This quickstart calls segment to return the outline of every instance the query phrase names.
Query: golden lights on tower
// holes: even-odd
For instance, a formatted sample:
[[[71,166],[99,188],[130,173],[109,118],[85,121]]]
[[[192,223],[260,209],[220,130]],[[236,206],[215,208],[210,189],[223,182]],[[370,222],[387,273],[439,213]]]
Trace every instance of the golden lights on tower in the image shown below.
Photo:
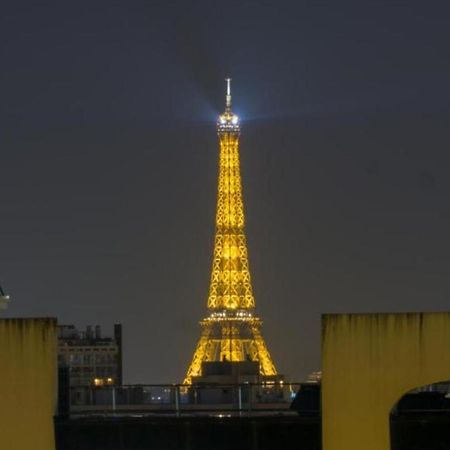
[[[226,107],[224,113],[220,115],[217,124],[220,154],[215,238],[211,277],[207,306],[209,315],[201,321],[202,332],[184,382],[190,384],[193,377],[201,376],[202,362],[215,361],[241,361],[250,360],[259,362],[261,375],[266,376],[278,375],[266,346],[260,330],[262,322],[254,313],[255,305],[249,267],[245,230],[245,221],[240,170],[239,145],[240,125],[239,118],[231,111],[231,79],[227,78]]]

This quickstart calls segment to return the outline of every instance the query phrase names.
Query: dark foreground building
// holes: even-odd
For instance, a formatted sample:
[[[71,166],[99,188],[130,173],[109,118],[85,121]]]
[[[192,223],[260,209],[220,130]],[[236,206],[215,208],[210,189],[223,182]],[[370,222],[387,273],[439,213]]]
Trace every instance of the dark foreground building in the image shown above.
[[[282,450],[286,449],[313,450],[321,450],[320,386],[308,384],[301,387],[302,394],[294,400],[291,410],[251,411],[245,409],[230,411],[212,410],[208,412],[199,410],[186,410],[177,416],[175,411],[164,413],[156,410],[131,413],[123,411],[117,414],[75,415],[70,418],[56,417],[55,424],[57,450],[231,450]],[[421,392],[407,395],[398,403],[390,418],[392,450],[450,450],[450,404],[444,393],[432,392],[428,393]]]
[[[308,450],[320,450],[320,424],[318,419],[306,419],[295,416],[273,416],[266,417],[212,417],[204,416],[166,417],[162,416],[135,418],[131,417],[103,418],[84,418],[69,420],[56,420],[56,432],[57,450],[210,450],[281,450],[293,448]]]
[[[68,420],[56,420],[56,450],[62,450],[239,450],[286,450],[290,449],[307,450],[321,450],[321,426],[319,417],[281,416],[274,415],[266,417],[166,417],[162,416],[135,418],[131,417],[103,418],[83,418]],[[450,450],[450,437],[448,432],[450,425],[450,414],[418,413],[391,417],[392,450]]]

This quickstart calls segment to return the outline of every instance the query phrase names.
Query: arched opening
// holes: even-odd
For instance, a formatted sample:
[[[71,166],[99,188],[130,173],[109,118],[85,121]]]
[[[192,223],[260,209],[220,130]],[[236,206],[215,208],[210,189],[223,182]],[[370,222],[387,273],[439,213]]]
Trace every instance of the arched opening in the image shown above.
[[[405,393],[393,406],[390,415],[390,424],[391,450],[450,450],[450,435],[449,431],[450,421],[450,380],[445,380],[436,383],[424,385],[413,389]]]

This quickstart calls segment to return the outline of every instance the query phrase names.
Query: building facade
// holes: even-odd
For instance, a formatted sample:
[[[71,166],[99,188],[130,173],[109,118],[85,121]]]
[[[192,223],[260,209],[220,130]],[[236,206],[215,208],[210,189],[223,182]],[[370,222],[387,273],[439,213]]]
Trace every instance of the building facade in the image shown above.
[[[70,386],[116,386],[122,384],[122,324],[114,324],[114,335],[111,337],[103,337],[100,326],[87,326],[85,331],[80,331],[73,325],[62,325],[58,326],[58,367],[67,367],[69,371],[69,380]]]

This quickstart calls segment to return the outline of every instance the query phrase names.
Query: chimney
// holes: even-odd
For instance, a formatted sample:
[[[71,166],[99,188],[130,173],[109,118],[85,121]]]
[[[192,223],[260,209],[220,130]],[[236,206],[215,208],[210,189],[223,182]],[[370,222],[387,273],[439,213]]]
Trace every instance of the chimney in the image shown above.
[[[114,323],[114,339],[118,348],[118,385],[122,385],[123,381],[123,376],[122,355],[122,326],[120,323],[116,323],[115,325]]]

